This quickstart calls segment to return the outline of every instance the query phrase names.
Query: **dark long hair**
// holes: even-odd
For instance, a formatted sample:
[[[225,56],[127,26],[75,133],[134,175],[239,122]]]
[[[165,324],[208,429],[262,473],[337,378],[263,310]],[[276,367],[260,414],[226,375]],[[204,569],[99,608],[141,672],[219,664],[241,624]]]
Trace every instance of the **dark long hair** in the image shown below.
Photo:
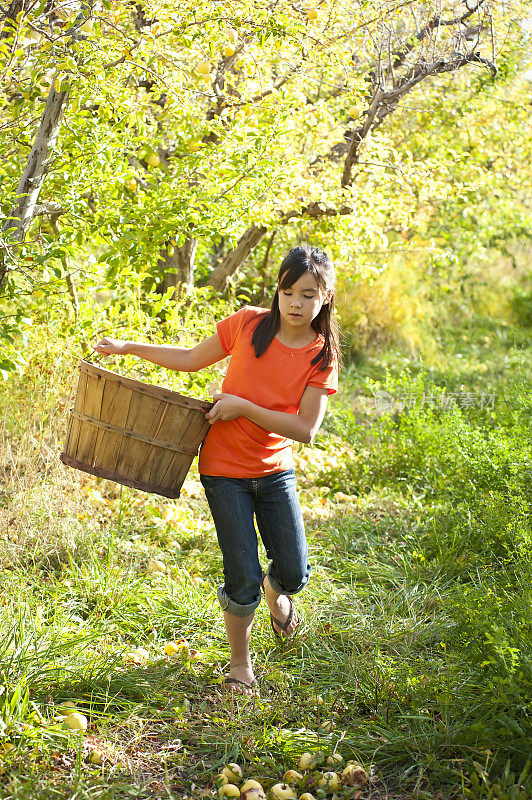
[[[337,324],[333,316],[334,304],[335,275],[332,261],[326,253],[305,243],[290,250],[282,262],[279,271],[277,285],[278,290],[289,289],[303,274],[308,273],[315,279],[319,287],[325,292],[331,291],[331,299],[324,304],[311,324],[312,329],[324,337],[324,344],[320,351],[312,360],[311,364],[319,364],[320,370],[325,370],[331,363],[335,355],[340,362],[340,353]],[[254,329],[252,341],[256,357],[260,357],[268,348],[280,327],[280,314],[277,290],[272,301],[270,312],[262,317]]]

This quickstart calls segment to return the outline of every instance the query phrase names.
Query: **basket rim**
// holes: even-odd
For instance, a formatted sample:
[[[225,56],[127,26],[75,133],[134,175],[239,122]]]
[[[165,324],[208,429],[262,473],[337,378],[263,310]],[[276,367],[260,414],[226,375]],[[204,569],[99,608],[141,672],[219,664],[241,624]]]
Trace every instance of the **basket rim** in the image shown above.
[[[92,363],[86,359],[82,359],[79,365],[79,370],[84,372],[102,377],[109,381],[125,386],[134,391],[179,405],[206,412],[212,408],[212,402],[202,400],[184,395],[174,390],[154,384],[149,384],[136,379],[120,375],[108,369]]]

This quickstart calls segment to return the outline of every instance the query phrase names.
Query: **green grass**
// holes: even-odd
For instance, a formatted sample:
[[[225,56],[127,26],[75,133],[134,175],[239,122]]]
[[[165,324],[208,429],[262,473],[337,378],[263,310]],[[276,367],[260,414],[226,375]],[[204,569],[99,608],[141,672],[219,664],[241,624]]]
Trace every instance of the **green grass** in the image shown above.
[[[306,751],[337,752],[363,763],[371,776],[362,798],[492,798],[520,800],[532,796],[532,783],[526,773],[532,738],[532,602],[530,469],[532,460],[529,434],[531,373],[523,336],[519,341],[520,366],[496,371],[510,345],[503,342],[479,360],[472,346],[467,357],[489,368],[468,373],[494,376],[494,384],[512,403],[497,402],[491,414],[476,409],[442,410],[429,416],[421,405],[381,415],[348,407],[354,372],[350,371],[317,444],[297,452],[298,470],[314,571],[308,589],[296,598],[302,622],[297,637],[282,646],[273,640],[265,608],[258,609],[252,648],[261,687],[261,699],[226,698],[219,686],[229,655],[216,595],[222,562],[205,501],[193,472],[181,499],[175,503],[129,490],[67,469],[58,462],[68,401],[60,405],[69,368],[51,346],[38,354],[42,378],[31,363],[24,381],[1,396],[3,414],[0,581],[0,742],[15,745],[0,758],[0,798],[88,798],[215,797],[214,776],[225,762],[236,761],[268,787]],[[440,392],[464,384],[464,376],[449,373],[445,382],[420,369],[405,376],[399,354],[389,357],[388,374],[357,376],[358,388],[368,395],[376,385],[416,391],[430,380]],[[90,721],[86,735],[64,731],[56,706],[73,698]],[[199,662],[165,657],[164,643],[181,637],[202,654]],[[136,665],[126,654],[139,645],[150,651],[148,661]],[[147,572],[149,558],[163,559],[168,571],[158,577]],[[94,747],[104,752],[103,767],[86,761]],[[332,733],[320,733],[320,724],[333,721]],[[163,513],[174,508],[173,522],[166,522]]]

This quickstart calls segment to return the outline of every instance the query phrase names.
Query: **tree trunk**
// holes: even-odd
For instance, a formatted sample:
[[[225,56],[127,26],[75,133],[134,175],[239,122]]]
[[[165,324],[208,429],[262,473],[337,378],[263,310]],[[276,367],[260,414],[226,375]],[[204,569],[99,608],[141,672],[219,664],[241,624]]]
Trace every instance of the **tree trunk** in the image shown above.
[[[196,238],[191,237],[185,240],[184,244],[179,247],[175,247],[171,255],[168,254],[168,250],[166,247],[162,252],[159,261],[159,266],[163,272],[163,279],[160,289],[164,292],[171,287],[176,287],[178,293],[186,292],[189,289],[194,286],[195,259],[197,250],[198,242]]]
[[[53,80],[32,149],[28,157],[25,170],[17,188],[18,199],[12,208],[3,229],[4,236],[9,233],[9,241],[21,243],[24,239],[28,228],[35,215],[35,209],[50,160],[52,151],[56,143],[61,125],[63,112],[68,100],[68,91],[56,91]],[[0,289],[5,281],[8,268],[4,257],[0,262]]]
[[[241,265],[263,237],[267,230],[264,226],[251,225],[245,232],[239,241],[235,249],[229,251],[223,260],[214,270],[211,274],[207,282],[211,286],[217,291],[224,291],[227,280]]]

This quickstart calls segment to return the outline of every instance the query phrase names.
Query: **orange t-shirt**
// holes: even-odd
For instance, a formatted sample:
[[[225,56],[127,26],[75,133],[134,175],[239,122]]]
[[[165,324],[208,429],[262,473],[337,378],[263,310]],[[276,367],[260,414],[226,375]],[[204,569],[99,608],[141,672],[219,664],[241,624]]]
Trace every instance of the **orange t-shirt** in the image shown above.
[[[301,398],[307,385],[328,389],[329,394],[336,392],[338,383],[338,368],[336,358],[326,370],[320,371],[318,365],[312,365],[311,360],[322,350],[323,338],[320,334],[313,342],[302,348],[289,348],[274,338],[262,357],[256,358],[251,340],[256,323],[269,310],[248,306],[216,324],[223,350],[232,357],[222,387],[223,392],[236,395],[267,409],[297,414]],[[241,416],[233,420],[219,420],[212,425],[201,447],[199,459],[199,472],[206,475],[242,478],[257,477],[293,468],[292,440],[271,432]]]

